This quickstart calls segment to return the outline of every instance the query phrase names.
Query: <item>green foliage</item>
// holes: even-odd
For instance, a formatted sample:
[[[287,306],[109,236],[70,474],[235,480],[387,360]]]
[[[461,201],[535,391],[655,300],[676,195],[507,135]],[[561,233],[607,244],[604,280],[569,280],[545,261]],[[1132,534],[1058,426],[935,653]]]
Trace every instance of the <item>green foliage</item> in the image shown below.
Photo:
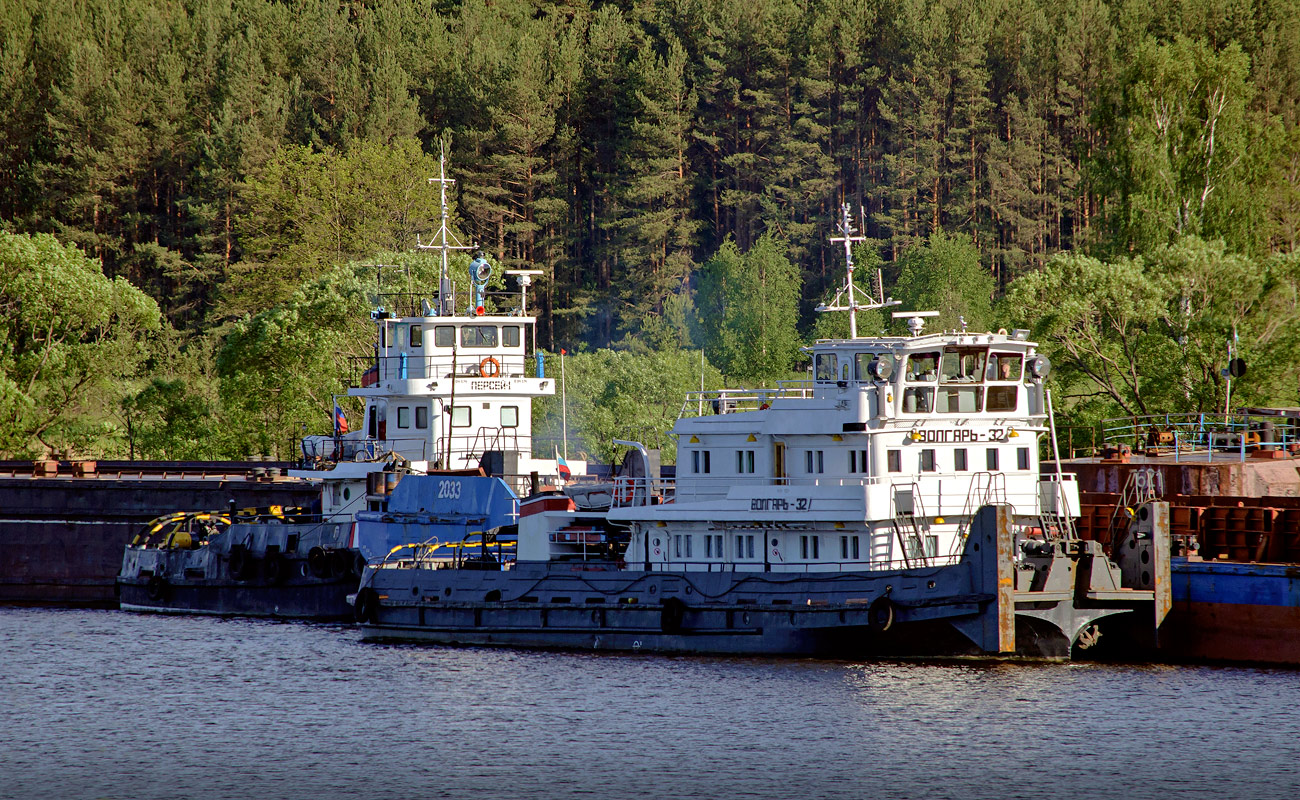
[[[697,307],[706,350],[728,376],[744,381],[770,381],[788,375],[801,344],[796,329],[801,278],[783,252],[782,243],[766,234],[744,255],[730,239],[700,268]]]
[[[955,329],[959,327],[959,318],[963,317],[971,330],[987,330],[995,327],[992,312],[992,299],[995,288],[995,280],[981,264],[978,250],[966,235],[937,231],[929,236],[924,243],[908,248],[896,263],[898,278],[893,294],[902,303],[899,310],[940,311],[939,317],[929,323],[930,328]]]
[[[100,263],[49,235],[16,235],[0,231],[0,452],[13,456],[82,450],[105,431],[92,420],[106,398],[113,398],[144,362],[147,337],[162,329],[158,305],[123,278],[111,279],[104,276]]]
[[[713,365],[703,361],[700,351],[674,351],[642,354],[604,349],[567,356],[564,360],[564,381],[567,388],[567,414],[571,450],[608,463],[620,449],[611,444],[614,438],[638,440],[650,447],[661,449],[664,463],[675,462],[676,443],[668,434],[678,417],[686,392],[722,388],[723,376]],[[557,394],[534,403],[533,420],[535,442],[559,442],[562,437],[561,394],[557,386]],[[548,375],[560,379],[558,357],[552,356],[547,363]],[[539,450],[538,455],[550,454]]]

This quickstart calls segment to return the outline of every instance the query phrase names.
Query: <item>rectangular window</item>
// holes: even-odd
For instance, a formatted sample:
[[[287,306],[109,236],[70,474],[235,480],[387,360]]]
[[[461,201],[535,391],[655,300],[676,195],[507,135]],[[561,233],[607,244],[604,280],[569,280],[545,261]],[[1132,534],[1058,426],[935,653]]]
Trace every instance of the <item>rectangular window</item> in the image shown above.
[[[986,380],[993,381],[1019,381],[1021,378],[1023,359],[1022,353],[991,353],[989,357],[989,365],[986,375]]]
[[[1030,470],[1030,453],[1029,448],[1023,447],[1017,449],[1017,465],[1019,470]]]
[[[967,450],[964,448],[959,448],[954,451],[954,466],[956,471],[967,471],[968,467]]]
[[[460,427],[469,427],[471,423],[471,410],[469,406],[454,406],[451,411],[451,427],[455,428]]]
[[[743,543],[744,537],[741,535],[736,535],[735,539],[736,551],[736,558],[742,558],[744,551]]]
[[[755,535],[746,535],[746,551],[746,557],[751,559],[755,557]]]
[[[811,536],[812,552],[812,559],[819,559],[819,544],[820,536]]]
[[[461,327],[461,343],[462,347],[481,348],[496,347],[498,342],[497,327],[490,325],[466,325]]]
[[[741,474],[752,474],[755,470],[755,451],[749,450],[741,450],[736,453],[737,458],[736,461],[737,466],[736,471]]]
[[[714,557],[713,546],[713,535],[705,535],[706,542],[706,558],[710,558],[710,559]]]
[[[702,468],[703,473],[711,473],[711,464],[710,451],[704,450],[702,453]]]
[[[843,535],[840,537],[841,541],[841,560],[848,560],[849,556],[849,549],[848,536]]]
[[[683,552],[682,542],[683,536],[679,534],[674,534],[674,558],[682,558]]]
[[[809,536],[805,535],[801,535],[800,540],[800,550],[802,559],[807,560],[809,556]]]
[[[849,453],[849,472],[854,473],[858,472],[857,465],[857,451],[850,450]]]
[[[851,537],[851,558],[854,560],[860,560],[860,537],[856,535]]]
[[[379,347],[384,348],[388,346],[388,323],[384,323],[379,326]]]
[[[819,450],[815,452],[815,471],[818,473],[824,473],[824,451]]]
[[[454,326],[440,325],[434,327],[434,343],[435,347],[452,347],[454,344]]]
[[[909,356],[906,365],[906,372],[905,377],[908,382],[936,382],[940,355],[937,351],[929,353],[916,353]]]
[[[805,451],[806,463],[806,473],[813,473],[813,451],[809,450],[810,451]]]
[[[924,472],[932,472],[936,470],[936,458],[934,449],[922,449],[920,457],[920,470]]]
[[[987,410],[991,412],[996,411],[1016,411],[1018,399],[1018,386],[990,386],[987,391]]]
[[[983,396],[983,391],[978,387],[947,387],[939,389],[936,411],[940,413],[977,413],[981,411]]]
[[[429,408],[426,406],[417,406],[415,409],[415,425],[417,429],[427,429],[429,422]]]
[[[519,409],[515,406],[502,406],[500,413],[501,427],[506,428],[511,428],[518,427],[519,423]]]
[[[683,535],[685,556],[688,559],[692,557],[692,545],[693,535]]]
[[[897,473],[901,471],[901,451],[897,450],[887,450],[887,468],[889,472]]]
[[[903,413],[930,413],[933,409],[933,403],[934,389],[929,387],[910,387],[904,390],[903,401]]]
[[[700,474],[700,451],[696,450],[691,451],[692,469],[692,473],[696,474]]]
[[[410,327],[410,346],[413,348],[420,348],[423,346],[422,325],[412,324]]]
[[[999,465],[998,448],[988,448],[986,452],[986,466],[989,471],[995,471],[999,469]]]
[[[978,383],[983,381],[987,351],[983,348],[949,346],[944,349],[939,383]]]
[[[837,358],[835,354],[829,354],[824,353],[816,355],[815,379],[819,381],[835,381],[837,377]]]
[[[401,406],[397,408],[397,424],[398,428],[410,428],[411,407]]]
[[[502,338],[504,346],[509,347],[518,347],[520,344],[520,326],[502,326]]]

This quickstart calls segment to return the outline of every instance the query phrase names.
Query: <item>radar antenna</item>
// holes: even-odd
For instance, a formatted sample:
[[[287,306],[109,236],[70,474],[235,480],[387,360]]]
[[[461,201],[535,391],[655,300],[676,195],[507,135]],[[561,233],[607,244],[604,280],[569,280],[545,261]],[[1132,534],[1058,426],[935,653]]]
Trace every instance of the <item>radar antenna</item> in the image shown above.
[[[837,292],[830,304],[820,304],[815,310],[819,312],[838,311],[850,311],[850,338],[857,338],[856,313],[860,310],[869,310],[902,304],[885,296],[881,271],[877,268],[872,293],[857,288],[853,281],[854,265],[852,255],[852,243],[866,241],[866,237],[862,235],[855,235],[849,203],[844,203],[842,207],[842,219],[838,226],[841,235],[829,238],[829,242],[842,242],[844,246],[847,272],[845,284]],[[861,292],[865,302],[860,303],[856,292]],[[847,293],[847,305],[841,305],[842,300]]]
[[[439,287],[438,310],[439,316],[449,316],[455,313],[455,302],[453,286],[449,273],[449,252],[455,250],[472,250],[477,248],[477,244],[465,245],[451,232],[448,221],[447,185],[456,182],[445,175],[445,141],[440,144],[440,177],[427,179],[429,184],[438,183],[440,188],[440,226],[438,231],[429,242],[421,242],[417,234],[417,246],[420,250],[441,250],[441,269]]]

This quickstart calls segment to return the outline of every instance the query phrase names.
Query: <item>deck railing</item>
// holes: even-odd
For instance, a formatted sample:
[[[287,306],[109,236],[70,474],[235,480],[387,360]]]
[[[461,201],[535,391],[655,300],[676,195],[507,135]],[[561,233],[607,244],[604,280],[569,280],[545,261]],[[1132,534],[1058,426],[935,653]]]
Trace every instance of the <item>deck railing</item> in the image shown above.
[[[1104,443],[1111,446],[1125,445],[1157,454],[1173,455],[1176,462],[1183,460],[1212,460],[1215,453],[1233,454],[1243,462],[1249,453],[1259,450],[1280,450],[1300,451],[1300,418],[1281,414],[1235,412],[1231,414],[1200,413],[1147,415],[1105,419],[1102,423]]]

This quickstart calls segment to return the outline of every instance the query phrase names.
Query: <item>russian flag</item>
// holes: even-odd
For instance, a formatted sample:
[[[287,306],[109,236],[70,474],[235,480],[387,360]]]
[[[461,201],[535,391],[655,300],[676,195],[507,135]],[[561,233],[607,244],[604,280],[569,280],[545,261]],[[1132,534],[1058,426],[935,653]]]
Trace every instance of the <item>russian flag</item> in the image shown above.
[[[558,476],[562,479],[567,480],[571,479],[571,471],[565,460],[558,452],[558,447],[556,450],[557,472]]]
[[[335,402],[334,409],[334,419],[335,435],[339,435],[346,434],[349,430],[347,419],[343,411],[339,405]]]

